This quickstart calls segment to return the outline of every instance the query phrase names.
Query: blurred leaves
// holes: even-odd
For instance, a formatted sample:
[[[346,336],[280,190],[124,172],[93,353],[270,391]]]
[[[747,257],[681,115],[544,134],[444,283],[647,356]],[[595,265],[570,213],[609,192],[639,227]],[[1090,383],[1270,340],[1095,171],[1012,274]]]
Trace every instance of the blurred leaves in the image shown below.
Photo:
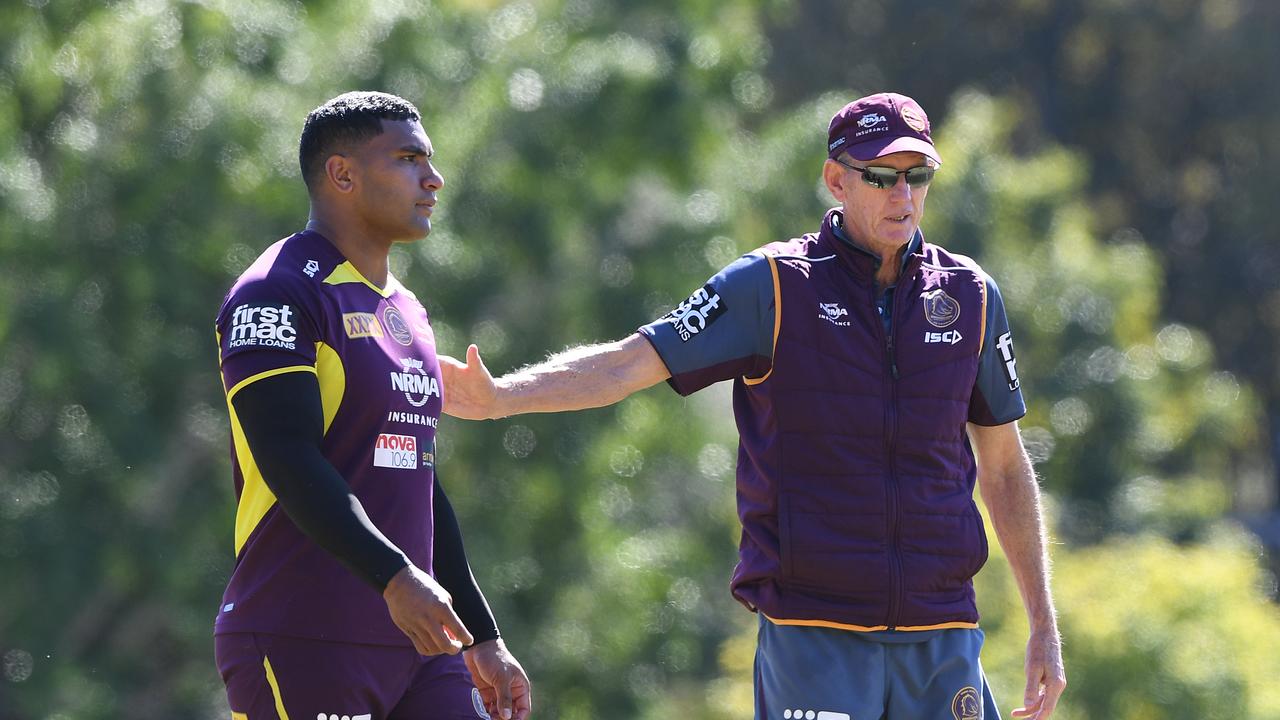
[[[664,312],[742,251],[813,229],[831,200],[817,180],[827,120],[862,91],[901,88],[929,107],[944,160],[925,215],[926,237],[977,258],[998,281],[1008,307],[1031,413],[1021,425],[1055,507],[1059,590],[1071,682],[1065,717],[1276,716],[1274,588],[1252,545],[1219,522],[1243,496],[1241,468],[1267,451],[1262,407],[1276,408],[1274,334],[1256,330],[1280,315],[1268,204],[1275,185],[1255,171],[1274,143],[1276,84],[1256,81],[1275,53],[1275,8],[1249,3],[978,3],[970,7],[740,1],[626,4],[592,0],[390,2],[25,2],[0,8],[0,477],[0,718],[226,717],[225,699],[212,662],[211,621],[231,564],[232,489],[211,319],[231,280],[270,242],[299,228],[308,209],[296,165],[296,140],[307,111],[344,89],[378,87],[417,102],[446,181],[431,237],[393,252],[392,269],[429,307],[442,352],[458,355],[474,340],[498,373],[574,344],[617,338]],[[685,399],[657,388],[606,409],[478,423],[444,419],[438,456],[479,577],[515,652],[532,672],[542,718],[738,718],[750,714],[754,620],[726,592],[738,531],[732,494],[736,443],[727,385]],[[990,672],[1006,708],[1020,693],[1021,611],[1006,566],[995,557],[979,580]],[[910,24],[913,40],[884,44],[877,33]],[[1215,661],[1191,662],[1201,646]]]

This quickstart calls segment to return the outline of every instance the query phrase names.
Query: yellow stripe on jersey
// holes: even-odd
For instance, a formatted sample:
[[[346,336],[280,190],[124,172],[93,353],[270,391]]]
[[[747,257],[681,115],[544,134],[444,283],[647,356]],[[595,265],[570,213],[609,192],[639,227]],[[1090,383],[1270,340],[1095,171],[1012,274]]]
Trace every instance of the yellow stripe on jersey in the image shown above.
[[[235,553],[237,558],[248,539],[277,500],[263,478],[250,449],[231,400],[235,393],[252,382],[284,373],[302,371],[316,373],[320,388],[324,423],[323,432],[327,433],[337,413],[345,392],[345,370],[336,350],[326,344],[317,342],[316,347],[316,366],[294,366],[265,371],[237,383],[228,394],[227,401],[234,443],[243,481],[235,525]]]
[[[346,261],[334,268],[334,269],[324,281],[325,284],[335,285],[347,283],[363,283],[384,298],[391,296],[396,284],[389,281],[386,288],[379,288],[360,273],[350,261]]]
[[[271,688],[279,720],[289,720],[289,716],[284,706],[278,683],[268,658],[264,656],[264,667],[267,680]]]
[[[243,483],[237,509],[234,540],[235,556],[239,555],[247,539],[265,515],[276,502],[276,498],[263,479],[249,446],[231,399],[236,392],[254,381],[291,372],[317,372],[312,366],[292,366],[265,371],[237,383],[227,394],[227,404],[236,456],[239,466]]]
[[[231,720],[248,720],[247,714],[242,713],[238,713],[233,711],[231,714]]]
[[[772,256],[765,255],[766,260],[768,261],[772,276],[775,311],[773,338],[773,356],[776,356],[776,346],[780,331],[781,319],[781,303],[780,282],[776,262]],[[772,356],[770,370],[761,377],[757,378],[744,378],[746,385],[755,385],[763,382],[772,374]]]
[[[325,343],[320,342],[316,344],[316,370],[320,387],[324,419],[324,432],[326,436],[345,394],[345,370],[341,359],[336,350]]]
[[[298,365],[272,369],[251,376],[239,382],[226,393],[229,404],[235,394],[244,387],[254,382],[271,377],[293,372],[307,372],[316,373],[316,369],[312,366]]]
[[[822,627],[846,630],[858,632],[870,632],[888,630],[887,625],[865,626],[818,620],[798,620],[778,619],[765,615],[768,620],[776,625]],[[900,631],[913,632],[943,629],[973,629],[978,627],[978,623],[956,622],[950,622],[933,625],[923,626],[898,626],[893,629]]]

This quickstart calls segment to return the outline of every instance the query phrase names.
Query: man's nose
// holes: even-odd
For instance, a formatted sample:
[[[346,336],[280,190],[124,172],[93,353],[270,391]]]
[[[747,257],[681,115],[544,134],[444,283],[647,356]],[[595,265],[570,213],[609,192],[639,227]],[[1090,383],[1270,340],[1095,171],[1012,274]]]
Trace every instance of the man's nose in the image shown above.
[[[905,174],[899,174],[895,176],[895,184],[889,188],[890,192],[895,196],[904,196],[909,200],[912,195],[912,187],[907,183]]]
[[[444,177],[432,166],[428,166],[428,171],[422,179],[422,183],[425,188],[435,191],[440,190],[444,184]]]

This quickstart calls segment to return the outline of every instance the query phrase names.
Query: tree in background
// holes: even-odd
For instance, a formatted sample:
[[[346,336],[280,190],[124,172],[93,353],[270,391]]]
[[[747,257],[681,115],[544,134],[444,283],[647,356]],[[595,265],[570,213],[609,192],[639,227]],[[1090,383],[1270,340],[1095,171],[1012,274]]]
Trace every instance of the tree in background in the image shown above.
[[[849,98],[892,84],[921,97],[937,122],[945,161],[924,227],[929,238],[976,256],[1002,283],[1033,413],[1023,422],[1057,506],[1061,604],[1090,593],[1103,605],[1064,609],[1073,684],[1065,698],[1096,717],[1120,717],[1132,699],[1095,682],[1175,644],[1084,641],[1093,611],[1130,618],[1135,600],[1104,585],[1114,575],[1157,578],[1154,563],[1224,567],[1219,593],[1198,594],[1190,620],[1247,611],[1262,643],[1276,622],[1244,545],[1221,542],[1213,520],[1228,508],[1237,454],[1262,443],[1249,385],[1225,374],[1196,323],[1165,320],[1162,233],[1128,231],[1093,191],[1110,167],[1048,142],[1037,118],[1083,127],[1089,115],[1061,113],[1036,92],[956,93],[957,80],[924,97],[909,88],[949,69],[860,76],[833,93],[834,74],[777,75],[811,51],[848,59],[847,35],[834,31],[791,42],[775,29],[800,6],[784,3],[454,2],[160,2],[34,2],[0,9],[0,172],[0,642],[0,719],[226,717],[212,658],[211,621],[233,557],[226,420],[219,389],[211,319],[230,280],[267,244],[299,227],[306,205],[296,169],[296,140],[307,111],[339,90],[362,86],[400,93],[419,104],[446,181],[431,238],[396,251],[392,270],[428,304],[444,352],[477,340],[497,372],[584,340],[613,338],[659,315],[744,250],[812,229],[829,202],[817,181],[827,118]],[[540,718],[742,717],[742,635],[752,623],[726,592],[737,536],[732,484],[735,451],[727,391],[686,399],[655,389],[608,409],[480,424],[444,421],[439,454],[480,580],[535,683]],[[999,633],[1014,626],[995,577],[984,591],[995,678],[1019,688]],[[1220,686],[1243,688],[1253,717],[1271,714],[1253,669],[1225,664]],[[1143,580],[1153,619],[1178,614],[1184,585]],[[982,39],[934,26],[933,44],[981,56]],[[1248,637],[1211,623],[1221,646],[1252,658]],[[1023,53],[1024,73],[1053,63],[1053,46]],[[1156,698],[1192,677],[1170,664]],[[1134,204],[1144,186],[1120,183],[1113,191]],[[1253,81],[1227,73],[1220,81],[1239,88]]]

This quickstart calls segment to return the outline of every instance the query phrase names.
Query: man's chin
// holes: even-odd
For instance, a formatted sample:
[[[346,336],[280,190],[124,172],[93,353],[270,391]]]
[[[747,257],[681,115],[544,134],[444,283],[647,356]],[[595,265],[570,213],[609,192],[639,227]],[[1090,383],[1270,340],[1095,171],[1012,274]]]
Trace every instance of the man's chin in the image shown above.
[[[415,223],[411,228],[407,228],[404,234],[394,242],[415,242],[423,239],[427,237],[431,230],[431,225],[429,220],[424,223]]]

